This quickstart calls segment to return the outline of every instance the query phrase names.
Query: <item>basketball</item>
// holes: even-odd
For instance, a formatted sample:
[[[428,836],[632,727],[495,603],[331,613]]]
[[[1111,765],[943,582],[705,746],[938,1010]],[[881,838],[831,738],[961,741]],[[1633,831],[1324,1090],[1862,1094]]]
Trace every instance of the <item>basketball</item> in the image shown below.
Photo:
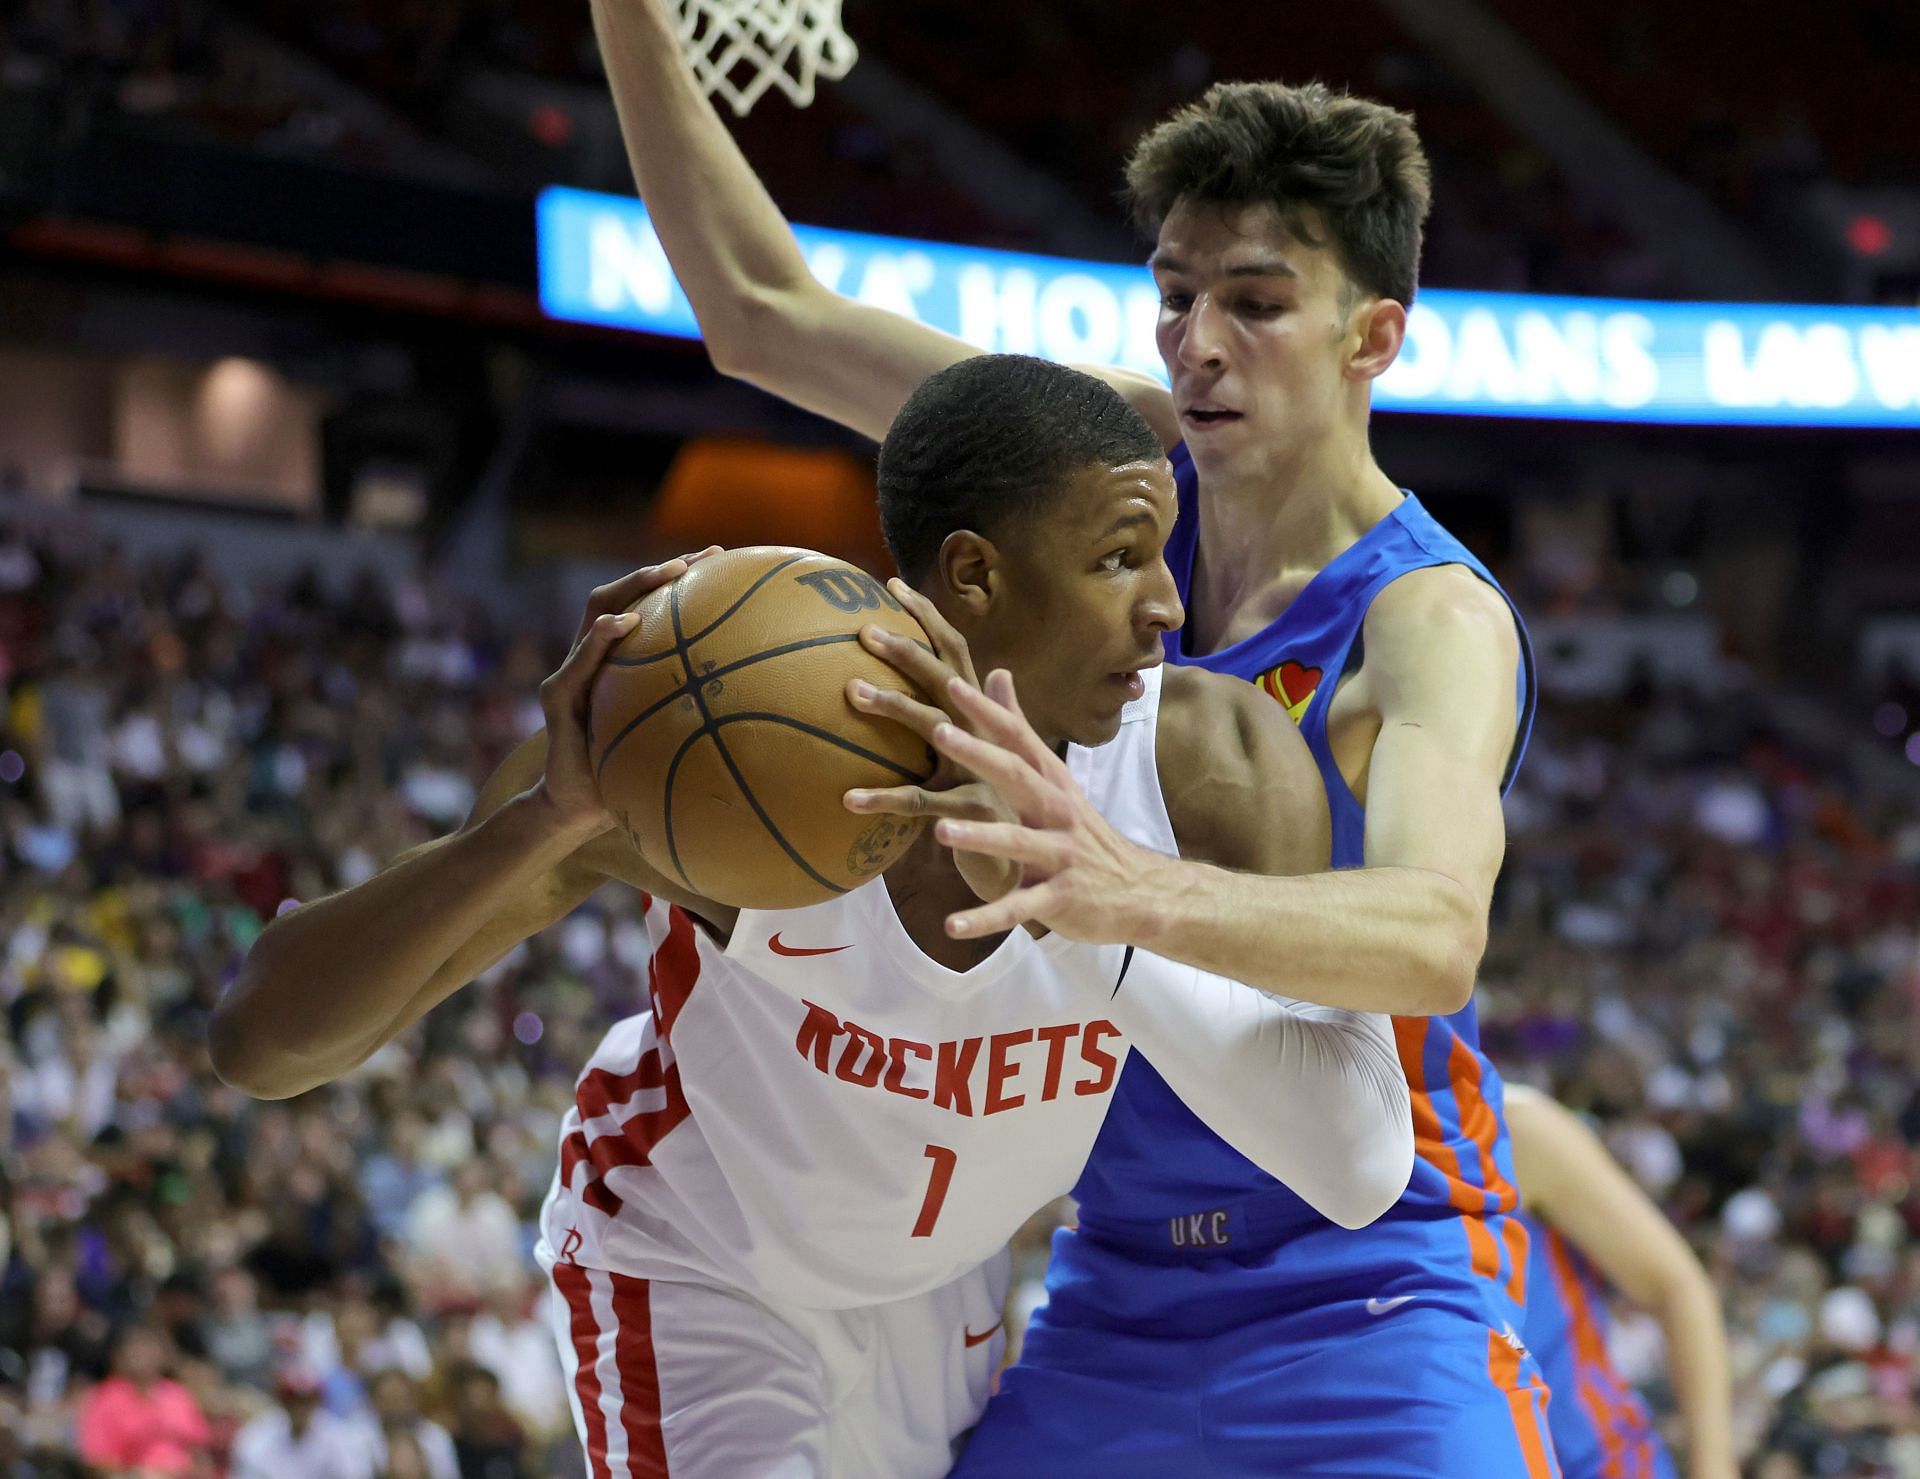
[[[906,678],[859,646],[858,631],[870,621],[925,644],[926,633],[873,576],[840,560],[806,550],[762,545],[710,556],[636,607],[642,620],[607,659],[590,696],[589,745],[605,802],[648,863],[701,898],[739,908],[796,909],[846,892],[880,873],[912,843],[922,823],[914,819],[855,815],[841,803],[846,789],[922,782],[936,759],[922,739],[903,726],[861,714],[845,701],[849,678],[916,693]]]

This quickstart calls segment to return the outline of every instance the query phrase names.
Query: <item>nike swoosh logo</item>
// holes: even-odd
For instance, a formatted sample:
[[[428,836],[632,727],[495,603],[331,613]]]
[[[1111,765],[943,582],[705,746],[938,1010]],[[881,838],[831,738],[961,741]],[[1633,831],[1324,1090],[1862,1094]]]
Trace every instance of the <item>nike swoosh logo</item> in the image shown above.
[[[1371,1316],[1381,1316],[1418,1297],[1417,1295],[1406,1295],[1386,1299],[1370,1298],[1365,1302],[1366,1313]]]
[[[815,948],[794,947],[783,944],[780,932],[776,932],[768,942],[769,949],[777,955],[793,958],[817,956],[835,953],[853,947],[849,945]]]
[[[1004,1321],[998,1321],[985,1332],[976,1335],[969,1329],[963,1326],[964,1343],[967,1348],[974,1347],[990,1339],[1001,1327]]]

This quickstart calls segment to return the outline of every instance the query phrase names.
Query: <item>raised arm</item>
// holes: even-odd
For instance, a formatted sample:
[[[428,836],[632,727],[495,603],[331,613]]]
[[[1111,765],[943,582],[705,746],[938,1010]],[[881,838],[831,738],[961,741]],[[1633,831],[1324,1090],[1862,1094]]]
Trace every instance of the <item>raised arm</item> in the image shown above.
[[[936,747],[997,788],[1021,824],[941,821],[937,835],[946,845],[1012,859],[1026,870],[1023,888],[948,921],[957,935],[989,934],[1030,918],[1073,938],[1130,943],[1289,997],[1338,1007],[1403,1015],[1451,1014],[1468,1002],[1486,936],[1487,910],[1505,845],[1499,786],[1513,739],[1519,648],[1511,615],[1499,596],[1457,566],[1403,576],[1376,599],[1365,624],[1366,659],[1354,700],[1380,723],[1363,790],[1366,867],[1290,878],[1231,871],[1140,850],[1104,823],[1026,723],[1004,674],[990,675],[988,691],[957,694],[978,735],[950,726],[935,737]]]
[[[1722,1310],[1708,1275],[1678,1232],[1583,1122],[1547,1095],[1518,1086],[1507,1088],[1506,1109],[1517,1178],[1527,1206],[1560,1233],[1634,1303],[1654,1315],[1666,1336],[1670,1385],[1686,1428],[1689,1474],[1699,1479],[1735,1479],[1729,1365]]]
[[[490,777],[461,830],[406,852],[374,878],[285,914],[264,930],[211,1018],[208,1044],[220,1077],[258,1098],[289,1098],[347,1073],[522,940],[562,917],[611,876],[672,897],[612,827],[591,775],[584,732],[586,696],[603,657],[634,623],[616,612],[685,569],[678,559],[595,593],[608,614],[591,615],[566,662],[541,688],[548,730],[522,744]]]
[[[786,222],[690,73],[660,0],[591,0],[594,22],[637,186],[677,278],[687,294],[716,368],[878,440],[910,393],[931,374],[981,350],[899,314],[863,305],[825,288],[811,275]],[[1125,371],[1087,366],[1130,398],[1170,446],[1180,435],[1170,396],[1157,382]]]

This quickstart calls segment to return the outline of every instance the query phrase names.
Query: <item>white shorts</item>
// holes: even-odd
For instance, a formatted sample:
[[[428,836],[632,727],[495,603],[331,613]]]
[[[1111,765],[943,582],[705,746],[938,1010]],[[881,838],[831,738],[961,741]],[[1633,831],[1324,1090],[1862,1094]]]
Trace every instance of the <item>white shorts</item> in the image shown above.
[[[552,1281],[551,1316],[591,1479],[939,1479],[953,1466],[955,1442],[979,1420],[1004,1350],[1003,1314],[1010,1264],[1004,1253],[952,1283],[911,1299],[847,1310],[778,1309],[737,1289],[709,1283],[641,1279],[554,1259],[543,1240],[538,1254]]]

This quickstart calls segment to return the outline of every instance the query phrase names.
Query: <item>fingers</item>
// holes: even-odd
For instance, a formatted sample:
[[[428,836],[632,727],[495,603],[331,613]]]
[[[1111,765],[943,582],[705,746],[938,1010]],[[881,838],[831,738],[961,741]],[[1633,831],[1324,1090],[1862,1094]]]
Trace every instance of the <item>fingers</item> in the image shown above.
[[[944,696],[949,683],[958,675],[957,670],[936,650],[931,652],[917,643],[876,624],[861,627],[859,638],[864,649],[899,672],[944,707],[947,701]]]
[[[656,564],[642,567],[616,580],[595,588],[589,597],[584,617],[576,633],[575,642],[585,636],[590,625],[600,616],[624,612],[655,590],[679,578],[694,564],[720,551],[720,547],[715,545]]]
[[[1071,860],[1071,848],[1057,834],[1012,823],[977,819],[971,809],[964,811],[956,809],[946,813],[929,813],[944,816],[935,829],[935,839],[943,845],[957,850],[1015,861],[1048,877],[1066,867]]]
[[[842,802],[849,811],[865,814],[885,814],[912,817],[958,818],[984,820],[993,816],[992,810],[967,788],[937,790],[919,786],[848,790]]]
[[[1003,801],[1022,817],[1039,822],[1057,821],[1056,793],[1041,774],[1022,757],[997,744],[972,735],[955,725],[945,724],[937,728],[931,738],[936,750],[968,773],[990,784]]]
[[[949,915],[946,921],[947,934],[955,938],[977,938],[1007,931],[1042,916],[1053,904],[1055,892],[1051,881],[1014,890],[991,903]]]
[[[640,619],[637,613],[602,614],[588,623],[563,664],[541,684],[540,700],[550,728],[561,721],[575,718],[593,679],[609,651],[636,627]]]
[[[857,711],[882,717],[903,725],[930,743],[935,730],[950,717],[942,710],[921,702],[910,695],[896,690],[881,688],[859,679],[849,680],[847,688],[848,701]]]
[[[963,681],[950,684],[950,699],[978,734],[1020,757],[1041,774],[1051,777],[1064,768],[1064,764],[1032,727],[1018,705],[1010,673],[998,669],[989,675],[987,692]]]
[[[888,581],[888,590],[919,623],[931,639],[938,655],[947,661],[958,675],[971,682],[975,678],[968,643],[930,600],[896,576]]]

